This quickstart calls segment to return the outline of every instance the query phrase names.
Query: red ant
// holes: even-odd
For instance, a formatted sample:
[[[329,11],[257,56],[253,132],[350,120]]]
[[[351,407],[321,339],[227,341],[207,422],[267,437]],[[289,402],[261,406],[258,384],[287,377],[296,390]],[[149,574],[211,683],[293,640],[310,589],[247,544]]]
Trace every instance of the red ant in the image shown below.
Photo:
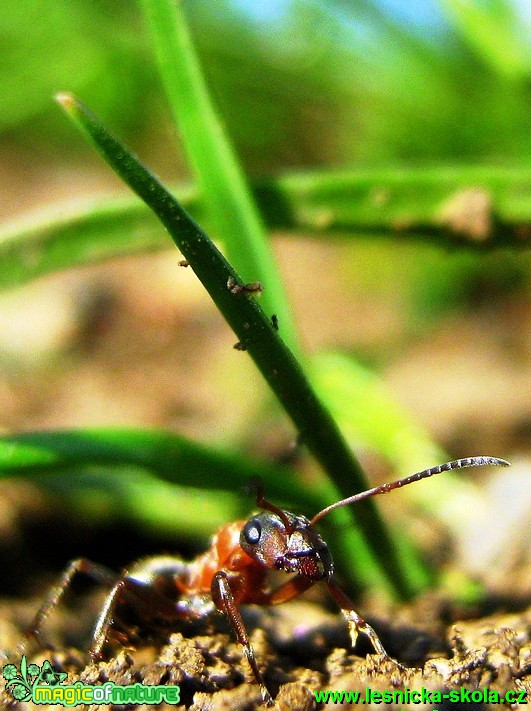
[[[272,705],[273,701],[260,672],[238,605],[243,604],[278,604],[294,599],[319,581],[323,581],[347,620],[353,648],[359,633],[366,634],[377,654],[390,658],[372,627],[355,612],[352,602],[335,582],[333,561],[327,545],[316,530],[315,524],[332,510],[398,488],[441,472],[460,468],[491,465],[509,466],[504,459],[479,456],[454,461],[425,470],[400,480],[378,486],[335,503],[320,511],[310,520],[281,509],[265,499],[260,485],[257,494],[257,503],[264,511],[252,515],[249,520],[230,523],[222,527],[213,538],[210,549],[189,563],[172,556],[159,556],[140,561],[120,577],[103,567],[84,559],[72,561],[43,603],[25,636],[40,639],[40,630],[43,623],[69,586],[74,576],[81,572],[89,575],[112,588],[105,602],[94,631],[90,654],[93,660],[100,659],[112,628],[120,623],[119,612],[121,606],[127,603],[138,617],[138,622],[152,629],[164,629],[181,619],[203,617],[216,610],[226,614],[247,658],[265,704]],[[296,574],[274,591],[266,583],[267,568]]]

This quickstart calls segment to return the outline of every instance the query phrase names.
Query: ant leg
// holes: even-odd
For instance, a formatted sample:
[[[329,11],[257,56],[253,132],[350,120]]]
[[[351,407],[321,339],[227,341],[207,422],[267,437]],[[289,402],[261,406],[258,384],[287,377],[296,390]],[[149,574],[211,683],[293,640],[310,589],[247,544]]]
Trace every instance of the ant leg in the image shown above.
[[[359,633],[365,634],[369,639],[376,653],[381,655],[390,660],[402,668],[402,666],[388,654],[378,636],[374,630],[355,610],[352,602],[336,583],[332,577],[327,580],[327,585],[330,592],[339,606],[348,623],[351,640],[354,649]]]
[[[117,576],[105,567],[92,562],[88,559],[80,558],[70,562],[68,566],[62,574],[57,584],[51,588],[49,592],[38,611],[32,622],[26,630],[24,634],[25,639],[20,646],[23,653],[30,638],[34,638],[42,646],[44,646],[41,635],[41,629],[44,623],[52,611],[59,603],[64,594],[71,584],[74,578],[79,574],[84,574],[90,577],[97,582],[110,586],[112,586],[116,581]]]
[[[103,658],[103,648],[108,638],[109,632],[115,621],[115,609],[123,602],[126,592],[125,579],[121,578],[115,585],[107,597],[95,627],[93,635],[93,640],[89,652],[90,657],[92,661],[97,661]]]
[[[241,644],[255,678],[260,688],[264,704],[271,706],[274,702],[266,686],[260,671],[242,618],[234,598],[231,588],[228,576],[224,571],[218,571],[213,578],[211,590],[213,599],[215,604],[218,609],[226,614],[231,624],[239,643]]]
[[[139,623],[153,630],[160,629],[169,626],[177,620],[190,614],[179,611],[173,598],[165,596],[156,586],[156,581],[150,579],[144,580],[126,575],[117,582],[107,597],[95,627],[93,635],[93,641],[89,652],[92,660],[97,661],[103,657],[103,649],[107,641],[111,628],[119,621],[118,608],[123,605],[127,605],[134,613]]]

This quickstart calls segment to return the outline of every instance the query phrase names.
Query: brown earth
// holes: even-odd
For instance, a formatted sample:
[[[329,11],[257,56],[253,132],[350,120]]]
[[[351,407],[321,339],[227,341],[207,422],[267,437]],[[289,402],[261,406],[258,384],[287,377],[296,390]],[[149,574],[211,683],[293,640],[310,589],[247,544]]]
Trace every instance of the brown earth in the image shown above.
[[[388,610],[388,617],[367,615],[387,648],[405,667],[399,666],[376,655],[364,655],[367,645],[359,641],[360,657],[349,650],[346,629],[341,617],[326,611],[316,602],[296,601],[274,609],[246,608],[246,619],[257,658],[278,708],[304,711],[325,707],[315,701],[314,692],[322,689],[360,691],[364,696],[367,686],[376,691],[424,689],[444,692],[487,688],[504,696],[509,689],[524,693],[531,699],[531,608],[525,609],[524,595],[504,602],[505,608],[513,606],[514,612],[499,612],[470,619],[459,618],[459,614],[477,615],[478,610],[462,610],[433,594],[426,594],[411,605]],[[40,665],[46,658],[58,669],[68,671],[68,684],[80,680],[88,684],[98,684],[109,680],[125,686],[139,681],[148,684],[179,684],[181,691],[181,707],[201,711],[229,709],[245,711],[261,706],[260,692],[253,680],[242,650],[220,621],[214,619],[212,627],[206,621],[199,630],[187,625],[160,644],[135,649],[116,646],[116,656],[97,664],[87,664],[86,646],[63,648],[58,645],[54,651],[27,649],[29,659]],[[61,634],[82,638],[81,630],[97,610],[97,600],[91,599],[55,612],[50,621],[52,638],[62,626]],[[15,648],[20,642],[21,621],[31,619],[39,601],[25,603],[4,603],[0,609],[2,647]],[[444,701],[424,708],[486,708],[490,705],[465,695],[459,705]],[[28,704],[16,703],[4,689],[0,695],[1,706],[16,711],[29,708]],[[416,703],[389,703],[386,708],[420,708]],[[524,708],[524,703],[489,704],[501,708]],[[483,603],[483,610],[502,603],[494,598]],[[17,658],[9,655],[3,663],[18,663]],[[354,704],[344,704],[340,708],[353,708]],[[159,708],[176,708],[165,704]],[[103,709],[122,707],[98,706]]]

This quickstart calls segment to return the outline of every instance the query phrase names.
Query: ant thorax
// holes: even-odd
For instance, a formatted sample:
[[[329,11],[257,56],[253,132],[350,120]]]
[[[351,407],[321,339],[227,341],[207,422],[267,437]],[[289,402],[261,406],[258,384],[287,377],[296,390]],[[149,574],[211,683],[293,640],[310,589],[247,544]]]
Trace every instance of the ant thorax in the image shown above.
[[[333,573],[333,561],[327,545],[307,518],[282,511],[283,517],[270,512],[261,512],[250,518],[241,530],[240,544],[244,551],[255,560],[268,568],[301,575],[310,580],[316,581],[329,578]]]

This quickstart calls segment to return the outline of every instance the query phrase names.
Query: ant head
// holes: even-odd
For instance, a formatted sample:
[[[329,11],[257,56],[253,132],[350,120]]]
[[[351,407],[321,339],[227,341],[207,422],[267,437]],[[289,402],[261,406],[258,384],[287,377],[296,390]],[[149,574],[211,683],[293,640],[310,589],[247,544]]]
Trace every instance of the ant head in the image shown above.
[[[433,467],[393,482],[380,485],[337,502],[320,511],[310,520],[302,516],[297,516],[281,509],[264,498],[262,482],[258,479],[253,482],[257,492],[257,505],[267,510],[255,515],[244,524],[240,536],[240,546],[252,558],[265,567],[301,575],[310,580],[316,581],[331,577],[333,573],[333,562],[327,546],[315,529],[315,524],[333,510],[373,496],[383,494],[441,472],[468,467],[489,466],[506,466],[510,464],[502,459],[485,456],[476,456],[457,460]]]
[[[279,570],[289,573],[297,573],[311,580],[317,581],[331,576],[333,572],[333,562],[327,546],[307,519],[302,516],[297,516],[270,505],[276,512],[269,511],[256,514],[246,522],[241,531],[240,544],[243,550],[255,560],[267,568]],[[269,503],[262,500],[262,504]]]

